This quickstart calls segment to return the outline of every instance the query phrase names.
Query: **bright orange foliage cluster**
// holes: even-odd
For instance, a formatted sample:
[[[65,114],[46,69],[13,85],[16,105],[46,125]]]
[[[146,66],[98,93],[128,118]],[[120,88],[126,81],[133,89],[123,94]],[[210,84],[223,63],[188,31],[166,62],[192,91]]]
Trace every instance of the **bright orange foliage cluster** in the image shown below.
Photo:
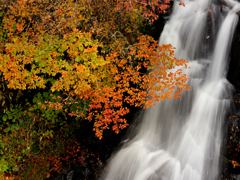
[[[8,37],[4,45],[4,49],[0,55],[0,70],[8,84],[9,88],[23,90],[41,88],[50,88],[52,92],[59,91],[64,92],[59,102],[49,102],[48,108],[66,108],[66,105],[82,101],[89,114],[84,113],[82,105],[77,111],[72,111],[69,115],[83,117],[89,120],[95,120],[94,129],[97,137],[102,138],[103,130],[110,127],[117,133],[128,125],[123,116],[129,112],[128,107],[124,107],[123,102],[133,106],[148,108],[157,101],[173,97],[178,98],[182,90],[188,86],[186,82],[188,78],[179,70],[173,72],[169,71],[177,66],[187,65],[185,60],[179,60],[174,57],[174,48],[170,45],[159,46],[150,36],[142,35],[138,28],[148,19],[157,19],[156,12],[165,12],[170,0],[165,0],[163,4],[161,0],[133,0],[129,1],[99,0],[57,0],[15,0],[7,7],[1,7],[4,12],[2,31],[6,31]]]
[[[158,18],[158,16],[157,14],[161,13],[165,13],[166,11],[169,7],[170,1],[173,1],[171,0],[120,0],[117,6],[116,7],[119,11],[123,9],[125,9],[131,11],[136,11],[136,6],[141,8],[140,13],[147,18],[152,22]]]
[[[181,1],[180,1],[179,5],[183,5],[181,6],[185,7],[185,4]]]

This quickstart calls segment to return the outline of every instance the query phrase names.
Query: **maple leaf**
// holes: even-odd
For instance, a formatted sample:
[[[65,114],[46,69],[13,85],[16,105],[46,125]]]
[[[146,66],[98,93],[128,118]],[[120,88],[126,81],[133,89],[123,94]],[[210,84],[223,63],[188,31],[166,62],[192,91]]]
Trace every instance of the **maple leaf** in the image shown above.
[[[179,5],[183,5],[181,6],[185,7],[185,4],[181,1],[180,0]]]

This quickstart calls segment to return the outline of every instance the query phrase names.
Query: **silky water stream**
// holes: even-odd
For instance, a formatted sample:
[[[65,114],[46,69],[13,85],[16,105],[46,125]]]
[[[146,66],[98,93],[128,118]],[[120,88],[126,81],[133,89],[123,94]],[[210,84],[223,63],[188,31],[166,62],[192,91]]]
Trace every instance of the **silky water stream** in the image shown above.
[[[189,84],[191,87],[189,92],[184,92],[179,100],[165,100],[146,110],[143,114],[137,121],[139,123],[136,135],[123,145],[123,147],[112,157],[103,174],[102,179],[107,180],[216,180],[219,176],[219,159],[221,143],[223,137],[221,131],[223,122],[230,107],[232,86],[226,79],[229,52],[233,36],[238,20],[236,12],[240,10],[240,5],[236,1],[228,0],[233,5],[232,9],[225,7],[221,8],[209,0],[181,0],[185,3],[185,7],[179,5],[179,1],[175,1],[171,17],[165,26],[159,40],[159,44],[171,44],[176,47],[176,57],[187,59],[191,68],[183,71],[190,77]]]

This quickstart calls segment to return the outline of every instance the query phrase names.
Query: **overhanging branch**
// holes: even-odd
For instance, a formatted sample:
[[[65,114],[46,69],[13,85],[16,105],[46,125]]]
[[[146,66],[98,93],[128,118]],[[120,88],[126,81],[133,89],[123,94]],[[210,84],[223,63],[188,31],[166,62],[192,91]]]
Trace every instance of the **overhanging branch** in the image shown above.
[[[220,2],[221,3],[226,6],[228,6],[231,10],[233,7],[234,5],[235,4],[228,0],[219,0]]]
[[[234,9],[233,8],[236,4],[240,4],[238,2],[229,0],[218,0],[220,4],[222,4],[230,8],[230,9]],[[240,10],[238,7],[235,11],[236,14],[239,15],[240,15]]]

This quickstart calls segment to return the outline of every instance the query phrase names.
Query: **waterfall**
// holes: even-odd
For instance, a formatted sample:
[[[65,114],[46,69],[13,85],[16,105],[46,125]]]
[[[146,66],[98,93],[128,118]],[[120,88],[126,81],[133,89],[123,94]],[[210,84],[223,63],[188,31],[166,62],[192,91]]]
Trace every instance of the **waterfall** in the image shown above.
[[[175,1],[172,14],[169,20],[166,24],[159,40],[159,44],[171,44],[176,47],[176,57],[187,59],[191,68],[183,71],[190,77],[189,84],[191,87],[189,92],[184,92],[179,100],[168,99],[160,102],[144,111],[143,116],[136,121],[140,124],[135,136],[130,140],[112,157],[107,166],[102,179],[107,180],[214,180],[218,178],[219,174],[219,159],[222,136],[221,130],[223,122],[230,107],[231,101],[231,92],[232,86],[226,79],[229,52],[234,31],[238,21],[238,17],[235,12],[240,11],[240,5],[236,1],[228,0],[233,6],[231,10],[227,7],[220,7],[209,0],[181,0],[185,3],[185,7],[179,5],[179,1]]]

